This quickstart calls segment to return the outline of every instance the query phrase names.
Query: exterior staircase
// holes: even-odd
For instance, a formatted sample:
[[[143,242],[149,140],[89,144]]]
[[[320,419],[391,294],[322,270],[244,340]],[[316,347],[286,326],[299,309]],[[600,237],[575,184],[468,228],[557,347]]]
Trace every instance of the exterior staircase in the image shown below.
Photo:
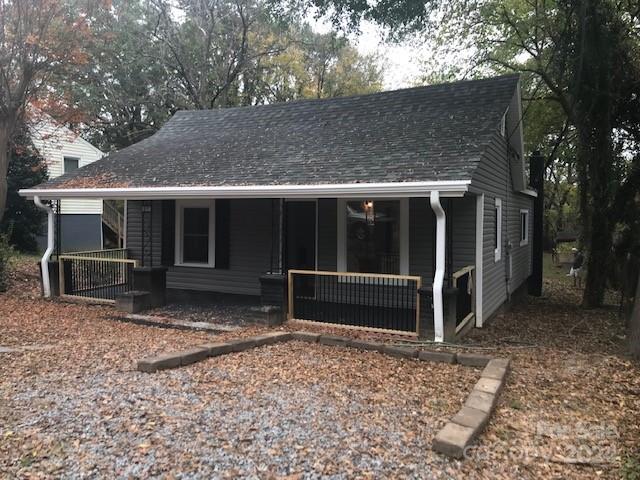
[[[116,249],[124,247],[124,234],[125,230],[124,221],[124,215],[121,207],[116,201],[106,200],[103,203],[103,209],[102,218],[103,230],[105,233],[105,239],[106,241],[108,236],[115,244]]]

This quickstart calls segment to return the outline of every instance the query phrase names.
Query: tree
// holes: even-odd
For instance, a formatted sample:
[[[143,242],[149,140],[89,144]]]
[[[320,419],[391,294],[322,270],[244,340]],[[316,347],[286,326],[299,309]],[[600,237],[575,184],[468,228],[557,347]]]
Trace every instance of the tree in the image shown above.
[[[543,99],[557,104],[567,125],[557,137],[565,141],[563,132],[571,131],[575,136],[575,165],[583,239],[588,252],[587,267],[588,272],[583,297],[584,307],[596,307],[603,301],[613,237],[623,206],[630,206],[640,174],[637,164],[628,158],[635,143],[633,137],[638,127],[637,121],[631,119],[630,110],[637,111],[640,94],[638,51],[640,43],[640,10],[634,1],[590,0],[478,0],[474,2],[420,2],[413,0],[368,3],[349,0],[316,0],[321,9],[333,7],[337,15],[353,23],[364,17],[373,19],[389,26],[397,32],[430,28],[440,36],[440,45],[462,45],[462,50],[473,51],[474,67],[479,73],[515,71],[528,74],[534,87],[533,91]]]
[[[83,47],[89,36],[89,19],[93,6],[91,2],[47,0],[0,0],[0,221],[5,213],[7,190],[8,149],[11,138],[18,124],[24,120],[26,106],[31,102],[36,103],[39,108],[58,117],[62,114],[71,114],[75,111],[66,101],[66,92],[52,88],[56,76],[72,74],[72,67],[83,64],[87,59]]]
[[[104,150],[123,148],[152,134],[177,110],[182,109],[264,104],[310,97],[315,98],[378,91],[382,85],[382,71],[375,56],[361,56],[346,40],[335,33],[317,34],[294,14],[273,16],[268,4],[258,1],[233,2],[218,0],[192,0],[175,3],[163,0],[115,0],[110,9],[100,11],[92,21],[93,40],[87,47],[88,61],[68,87],[74,93],[73,102],[85,112],[84,134]]]
[[[42,232],[44,212],[36,207],[33,202],[19,195],[18,191],[23,188],[30,188],[46,180],[47,176],[46,163],[33,146],[24,127],[18,129],[18,133],[13,136],[8,169],[8,189],[6,213],[0,225],[0,233],[7,235],[9,243],[21,251],[33,252],[37,249],[36,236]]]
[[[243,99],[242,104],[247,105],[295,100],[301,98],[323,98],[368,93],[378,91],[382,88],[383,73],[376,57],[368,55],[362,55],[344,38],[339,36],[334,32],[323,34],[316,33],[307,25],[292,28],[290,46],[278,55],[270,58],[263,59],[242,75],[243,91]]]
[[[145,0],[114,0],[110,9],[99,10],[92,23],[94,41],[87,46],[88,61],[77,70],[80,81],[74,78],[69,86],[74,95],[74,103],[83,111],[85,122],[85,136],[96,146],[106,151],[123,148],[139,141],[154,133],[176,110],[186,104],[179,99],[173,84],[172,72],[167,69],[164,61],[159,61],[158,43],[153,40],[152,32],[157,26],[157,11]]]
[[[634,305],[629,322],[629,343],[631,354],[635,359],[640,361],[640,274],[639,272],[636,289]]]

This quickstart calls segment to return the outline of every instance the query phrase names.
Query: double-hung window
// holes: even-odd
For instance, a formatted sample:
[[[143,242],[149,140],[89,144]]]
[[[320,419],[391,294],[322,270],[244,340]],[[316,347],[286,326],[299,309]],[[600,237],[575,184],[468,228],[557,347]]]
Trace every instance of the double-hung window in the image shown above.
[[[176,201],[176,265],[215,267],[215,200],[195,200],[193,201]]]

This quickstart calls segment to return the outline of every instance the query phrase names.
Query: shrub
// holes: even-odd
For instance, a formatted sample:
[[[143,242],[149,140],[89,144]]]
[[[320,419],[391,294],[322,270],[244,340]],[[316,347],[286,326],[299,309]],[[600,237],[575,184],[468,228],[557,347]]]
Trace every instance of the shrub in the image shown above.
[[[5,292],[8,288],[9,284],[9,280],[10,262],[14,252],[12,247],[9,241],[9,234],[0,234],[0,292]]]

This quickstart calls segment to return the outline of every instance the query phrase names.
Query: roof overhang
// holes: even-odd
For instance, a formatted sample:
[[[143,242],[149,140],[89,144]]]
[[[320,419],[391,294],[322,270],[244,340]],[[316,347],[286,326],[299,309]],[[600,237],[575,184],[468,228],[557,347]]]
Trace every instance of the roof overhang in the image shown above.
[[[22,197],[32,198],[36,196],[42,199],[85,198],[102,199],[138,199],[142,200],[161,199],[234,198],[356,198],[376,197],[380,198],[429,197],[431,191],[438,191],[442,197],[461,197],[469,190],[470,180],[452,181],[404,182],[301,185],[260,185],[238,186],[205,186],[159,187],[103,188],[74,188],[67,189],[57,188],[23,189],[18,192]]]
[[[538,192],[530,188],[525,189],[521,190],[518,192],[535,198],[539,197],[538,196]]]

